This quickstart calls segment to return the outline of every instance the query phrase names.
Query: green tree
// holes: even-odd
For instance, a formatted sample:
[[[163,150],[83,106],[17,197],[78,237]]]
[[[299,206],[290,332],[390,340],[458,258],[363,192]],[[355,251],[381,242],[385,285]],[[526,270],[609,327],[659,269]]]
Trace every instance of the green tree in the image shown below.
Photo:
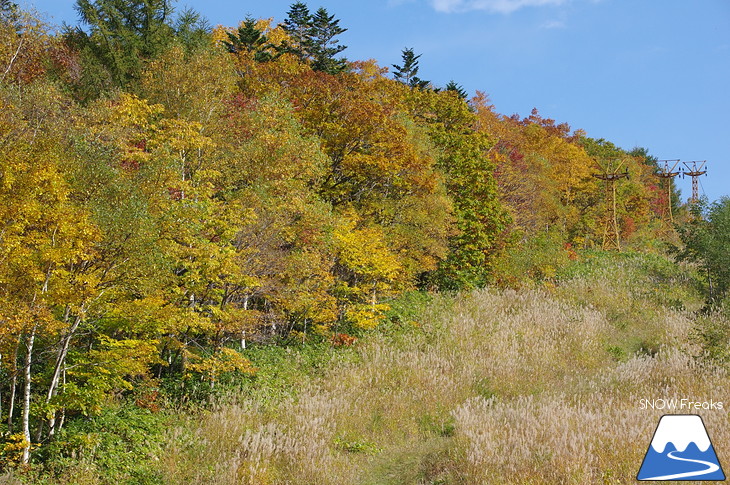
[[[317,11],[312,17],[309,32],[309,39],[312,51],[312,70],[335,74],[342,72],[347,69],[347,64],[345,58],[336,58],[335,56],[347,48],[340,44],[336,37],[348,30],[339,26],[339,20],[333,15],[329,15],[326,9],[321,7]]]
[[[393,74],[394,78],[395,79],[411,87],[414,87],[422,89],[427,87],[430,81],[422,80],[417,76],[419,68],[418,60],[421,56],[421,54],[415,55],[413,48],[405,48],[402,52],[402,66],[393,64],[392,66],[395,70]]]
[[[183,46],[187,52],[197,51],[207,46],[210,42],[212,29],[207,19],[191,8],[185,8],[179,15],[173,23],[173,28],[177,39]]]
[[[684,246],[679,253],[681,259],[699,264],[707,278],[707,289],[708,303],[713,306],[718,304],[727,297],[730,289],[730,235],[730,198],[723,197],[713,203],[706,209],[701,205],[694,208],[694,217],[685,225],[679,227],[679,233]],[[706,212],[706,218],[701,217]]]
[[[289,35],[290,39],[284,47],[284,51],[291,53],[303,60],[308,58],[311,54],[311,44],[310,33],[312,18],[311,12],[306,4],[302,2],[297,2],[292,4],[283,25],[285,32]]]
[[[254,60],[260,62],[266,62],[276,58],[272,51],[273,46],[269,43],[269,39],[261,30],[256,27],[257,21],[251,17],[247,17],[240,27],[235,32],[228,32],[228,41],[222,41],[229,53],[236,54],[242,52],[252,55]]]
[[[450,91],[411,90],[410,101],[414,115],[425,125],[433,143],[439,151],[437,166],[444,174],[447,192],[453,200],[456,230],[449,240],[449,253],[436,270],[424,276],[424,283],[444,289],[452,290],[484,286],[490,281],[493,263],[503,246],[503,235],[510,221],[510,217],[499,200],[494,175],[494,164],[486,155],[495,142],[485,133],[477,130],[477,117],[474,109],[455,93]]]
[[[142,71],[144,64],[155,57],[167,48],[174,37],[174,28],[170,25],[173,0],[77,0],[76,8],[82,24],[89,28],[88,34],[80,28],[70,33],[69,39],[80,48],[87,51],[90,57],[107,70],[114,85],[126,87],[134,86]]]
[[[347,61],[343,58],[335,57],[347,47],[339,44],[338,36],[348,30],[339,26],[339,21],[334,15],[330,15],[325,8],[320,7],[313,15],[305,3],[297,2],[291,6],[283,25],[283,29],[289,36],[289,40],[281,47],[281,51],[293,54],[303,61],[309,62],[313,70],[334,74],[347,70]]]
[[[467,92],[465,91],[463,87],[455,82],[456,81],[451,80],[446,86],[445,90],[448,91],[452,91],[456,93],[460,98],[466,100],[468,96]]]

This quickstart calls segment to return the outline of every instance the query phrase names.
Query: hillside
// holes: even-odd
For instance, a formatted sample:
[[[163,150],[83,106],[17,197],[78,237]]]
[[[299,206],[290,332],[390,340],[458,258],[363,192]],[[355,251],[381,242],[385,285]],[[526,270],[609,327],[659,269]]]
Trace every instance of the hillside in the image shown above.
[[[587,261],[583,271],[553,287],[518,291],[481,290],[454,298],[436,298],[409,328],[386,332],[365,341],[297,389],[296,394],[268,407],[255,398],[244,398],[185,428],[197,438],[192,448],[172,448],[195,463],[203,463],[217,475],[208,477],[218,483],[238,483],[243,476],[252,483],[352,483],[364,484],[449,483],[626,483],[633,480],[662,411],[641,409],[641,399],[687,398],[728,402],[728,379],[724,371],[694,360],[701,350],[693,335],[699,322],[688,311],[669,308],[668,301],[694,303],[692,290],[684,290],[682,273],[661,259],[636,255]],[[716,443],[727,443],[730,433],[724,411],[703,413]],[[173,472],[174,481],[206,481],[199,466]]]
[[[76,449],[75,458],[64,461],[64,473],[48,483],[250,483],[373,484],[572,483],[628,483],[635,477],[659,417],[667,411],[647,408],[643,400],[685,398],[698,401],[729,402],[727,373],[702,357],[702,332],[711,322],[727,326],[726,316],[697,317],[693,311],[702,302],[686,272],[661,257],[632,254],[617,256],[594,254],[562,275],[555,284],[517,291],[479,290],[454,297],[415,295],[401,301],[388,324],[347,347],[290,346],[284,349],[267,346],[251,350],[251,359],[259,368],[258,377],[224,399],[209,412],[198,412],[164,430],[157,425],[144,441],[135,441],[133,431],[114,428],[92,448],[70,442],[58,445]],[[709,411],[702,413],[714,444],[729,442],[730,432],[725,411]],[[728,462],[727,447],[717,446],[720,462]],[[131,460],[113,461],[113,457],[131,453]]]
[[[251,18],[213,28],[191,9],[172,14],[172,0],[78,0],[79,25],[56,29],[9,0],[0,0],[0,468],[10,482],[51,483],[416,483],[421,480],[473,483],[492,473],[512,482],[625,480],[638,450],[617,443],[642,431],[635,400],[666,392],[717,399],[728,360],[727,298],[730,287],[730,200],[680,205],[674,185],[657,177],[658,161],[643,148],[627,150],[533,111],[527,118],[499,114],[483,92],[470,98],[455,81],[441,87],[418,77],[418,55],[409,48],[391,71],[372,60],[346,60],[337,37],[344,31],[334,14],[296,2],[283,23]],[[595,419],[594,435],[579,435]]]

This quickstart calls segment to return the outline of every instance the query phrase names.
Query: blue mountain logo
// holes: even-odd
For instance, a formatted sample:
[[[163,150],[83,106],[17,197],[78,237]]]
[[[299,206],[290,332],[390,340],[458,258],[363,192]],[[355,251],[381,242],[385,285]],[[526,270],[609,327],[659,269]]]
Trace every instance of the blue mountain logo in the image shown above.
[[[697,415],[664,415],[660,420],[637,476],[637,480],[665,481],[684,480],[723,481],[725,477],[701,417]]]

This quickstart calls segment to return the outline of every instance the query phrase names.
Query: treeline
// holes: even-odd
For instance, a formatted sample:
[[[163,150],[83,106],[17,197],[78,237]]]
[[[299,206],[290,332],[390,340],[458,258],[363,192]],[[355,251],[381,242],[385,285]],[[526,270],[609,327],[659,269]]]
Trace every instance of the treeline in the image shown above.
[[[621,237],[638,245],[653,240],[666,193],[654,178],[655,160],[642,150],[625,151],[533,113],[528,119],[498,115],[482,93],[469,101],[455,82],[442,89],[417,77],[417,56],[407,48],[395,79],[373,61],[346,61],[337,38],[344,30],[330,12],[295,3],[282,24],[247,18],[236,28],[212,27],[190,9],[175,15],[171,0],[77,0],[81,24],[58,33],[8,0],[0,0],[0,396],[5,464],[28,463],[32,449],[49,442],[69,419],[96,414],[113,400],[132,395],[138,405],[156,409],[161,381],[173,381],[181,394],[212,388],[227,374],[255,372],[243,352],[248,342],[274,338],[342,340],[351,329],[375,327],[388,314],[388,301],[411,289],[461,290],[493,283],[518,284],[527,275],[549,278],[558,259],[572,257],[572,249],[600,246],[605,194],[595,174],[597,161],[622,159],[633,177],[619,186]]]

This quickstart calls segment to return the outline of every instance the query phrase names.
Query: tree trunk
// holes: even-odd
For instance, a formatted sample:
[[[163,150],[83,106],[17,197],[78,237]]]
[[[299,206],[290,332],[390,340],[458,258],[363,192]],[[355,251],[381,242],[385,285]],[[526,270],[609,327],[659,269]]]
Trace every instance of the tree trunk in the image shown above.
[[[244,350],[246,349],[246,330],[242,330],[241,335],[241,349]],[[244,310],[248,310],[249,299],[249,295],[248,294],[244,296],[243,303],[243,308]]]
[[[64,368],[70,342],[82,319],[83,307],[66,333],[63,338],[58,352],[53,374],[46,398],[46,403],[49,403],[52,398],[56,395],[59,381],[63,368]],[[55,411],[48,421],[49,427],[49,437],[54,435],[56,418]],[[69,310],[67,306],[65,319],[67,319]],[[40,439],[40,431],[39,433],[39,441]]]
[[[13,429],[13,418],[15,406],[15,402],[17,387],[17,361],[21,338],[19,336],[15,347],[12,365],[12,370],[10,391],[7,422],[8,428],[8,433],[12,435]]]
[[[709,290],[709,301],[714,304],[714,294],[711,273],[709,266],[707,266],[707,274]]]
[[[24,370],[24,383],[23,404],[22,419],[23,433],[25,441],[25,447],[23,448],[22,459],[22,464],[28,464],[30,457],[31,439],[29,426],[30,422],[31,381],[31,376],[32,354],[37,327],[37,323],[33,327],[26,343],[27,355]]]
[[[57,428],[60,431],[63,427],[65,420],[65,407],[61,409],[61,415],[58,423]],[[62,372],[62,381],[64,388],[66,384],[66,369],[64,368]]]
[[[172,352],[168,350],[168,345],[166,340],[160,353],[160,359],[163,361],[167,360],[168,364],[168,370],[171,365],[171,358]],[[161,379],[164,365],[161,363],[155,365],[157,366],[155,373],[157,379]]]

